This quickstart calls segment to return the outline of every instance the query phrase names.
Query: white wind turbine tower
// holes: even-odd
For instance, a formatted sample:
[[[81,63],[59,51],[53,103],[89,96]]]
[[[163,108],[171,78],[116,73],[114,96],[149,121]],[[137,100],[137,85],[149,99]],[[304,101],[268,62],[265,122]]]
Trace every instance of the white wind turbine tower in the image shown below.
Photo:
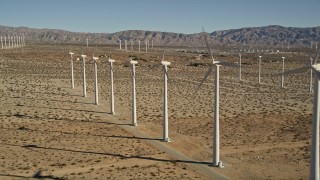
[[[7,38],[8,37],[4,37],[5,47],[6,50],[7,48],[7,40],[6,42]]]
[[[14,48],[14,37],[12,35],[11,40],[11,48]]]
[[[313,75],[312,69],[310,69],[310,75],[309,88],[309,92],[310,92],[314,91],[312,89],[312,84],[313,80],[312,75],[313,77],[312,73]],[[310,58],[310,66],[312,66],[313,62],[313,58]]]
[[[86,38],[86,44],[88,48],[88,38]]]
[[[86,81],[85,66],[85,59],[87,56],[82,53],[81,58],[82,56],[83,66],[83,97],[87,97],[86,90]]]
[[[199,86],[196,92],[198,91],[204,82],[206,80],[213,70],[213,65],[217,66],[216,67],[215,86],[215,90],[214,109],[214,131],[213,150],[213,166],[217,166],[218,167],[223,168],[222,162],[220,160],[220,151],[219,135],[220,137],[219,128],[219,78],[219,70],[220,66],[238,67],[238,66],[233,64],[221,61],[217,61],[214,59],[208,43],[207,36],[203,28],[203,33],[207,49],[211,56],[212,61],[212,65],[209,68]]]
[[[163,52],[163,57],[161,63],[163,65],[164,73],[164,95],[163,104],[164,102],[163,109],[163,140],[166,142],[170,142],[169,136],[168,123],[168,104],[167,93],[167,89],[168,71],[168,65],[172,64],[171,63],[167,61],[164,60],[164,50]]]
[[[119,44],[120,48],[119,46],[120,50],[122,49],[121,40],[120,38],[119,40]]]
[[[111,113],[110,111],[111,114],[115,114],[114,105],[114,94],[113,79],[113,62],[115,62],[115,60],[111,59],[110,60],[110,56],[108,60],[110,63],[110,109]]]
[[[241,69],[242,61],[241,56],[242,58],[241,53],[239,53],[239,80],[241,81],[242,80],[241,77]]]
[[[319,99],[320,97],[320,68],[320,64],[316,64],[319,56],[319,51],[317,51],[314,63],[310,66],[310,65],[293,70],[285,72],[284,74],[302,73],[310,69],[314,71],[315,73],[315,88],[313,113],[312,134],[312,140],[310,162],[310,179],[319,179],[319,128],[320,122],[319,124],[320,103]]]
[[[3,50],[3,40],[1,35],[1,46]]]
[[[141,41],[139,39],[138,41],[139,51],[140,53],[140,45]]]
[[[127,40],[125,40],[125,51],[127,51]]]
[[[148,42],[149,41],[145,40],[145,45],[146,49],[145,50],[147,54],[148,45]]]
[[[132,65],[132,104],[133,102],[132,107],[132,124],[133,126],[137,126],[137,122],[136,109],[136,96],[135,81],[135,65],[139,62],[137,61],[132,60],[132,57],[130,61],[130,62]]]
[[[281,88],[284,88],[284,63],[285,57],[282,57],[282,69],[281,82]]]
[[[97,60],[100,58],[96,57],[93,56],[94,64],[94,75],[95,79],[94,83],[95,83],[94,89],[95,91],[95,105],[98,105],[98,85],[97,70]]]
[[[153,48],[153,38],[152,40],[152,50]]]
[[[258,62],[258,83],[261,84],[261,60],[262,56],[260,54]]]
[[[74,53],[70,51],[69,53],[71,57],[71,88],[74,89],[74,79],[73,64],[73,57]]]

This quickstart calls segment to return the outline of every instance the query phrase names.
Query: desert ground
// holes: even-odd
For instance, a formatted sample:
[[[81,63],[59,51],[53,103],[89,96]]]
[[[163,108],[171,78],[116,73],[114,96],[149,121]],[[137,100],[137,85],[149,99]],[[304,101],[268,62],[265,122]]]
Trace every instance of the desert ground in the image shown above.
[[[199,58],[197,53],[174,51],[183,47],[166,47],[164,59],[171,62],[168,72],[169,135],[171,142],[162,142],[163,102],[163,69],[160,64],[162,57],[163,47],[156,47],[145,53],[143,48],[139,54],[136,45],[133,52],[120,50],[119,46],[103,45],[88,47],[75,44],[28,44],[27,46],[13,49],[0,49],[0,77],[1,81],[0,138],[0,179],[24,179],[28,178],[63,179],[243,179],[309,179],[313,94],[309,89],[310,71],[298,74],[285,75],[285,89],[280,87],[280,75],[282,64],[282,56],[286,57],[285,70],[301,67],[310,62],[311,49],[293,49],[278,53],[274,52],[262,53],[261,84],[258,84],[258,55],[254,53],[242,53],[242,82],[238,78],[238,68],[220,67],[220,153],[224,168],[212,167],[214,84],[214,72],[198,91],[196,91],[210,64],[210,57],[204,56]],[[75,52],[74,59],[79,58],[82,52],[88,56],[86,67],[88,97],[82,97],[82,61],[74,61],[75,89],[71,89],[70,51]],[[130,57],[138,61],[136,69],[137,112],[138,127],[131,126],[132,90]],[[114,64],[115,115],[110,114],[110,89],[109,64],[106,55],[116,60]],[[232,53],[227,49],[220,49],[219,53],[215,51],[213,56],[218,60],[223,60],[237,64],[239,57],[237,53]],[[92,58],[93,54],[99,57],[98,66],[99,105],[94,105],[94,68]]]

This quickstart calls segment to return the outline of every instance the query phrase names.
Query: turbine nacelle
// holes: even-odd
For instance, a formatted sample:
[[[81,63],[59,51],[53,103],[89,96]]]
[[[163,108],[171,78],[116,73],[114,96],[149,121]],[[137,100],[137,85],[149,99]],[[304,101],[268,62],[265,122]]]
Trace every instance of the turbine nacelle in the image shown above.
[[[133,64],[138,64],[138,61],[130,60],[130,63]]]
[[[93,55],[92,59],[95,61],[96,61],[100,58],[97,57],[94,57]]]
[[[163,61],[165,60],[161,61],[161,64],[167,66],[165,65],[170,65],[171,63],[167,61]]]
[[[111,63],[115,62],[115,60],[109,58],[108,61]]]
[[[320,72],[320,64],[313,64],[315,65],[311,65],[311,68],[317,72]]]

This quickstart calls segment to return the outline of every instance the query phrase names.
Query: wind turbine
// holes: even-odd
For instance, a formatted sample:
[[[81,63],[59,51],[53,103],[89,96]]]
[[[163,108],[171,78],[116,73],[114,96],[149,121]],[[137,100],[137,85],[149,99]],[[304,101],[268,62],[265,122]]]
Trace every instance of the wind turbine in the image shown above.
[[[110,56],[108,60],[110,63],[110,99],[111,97],[110,102],[110,109],[111,113],[110,111],[111,114],[115,114],[114,105],[114,94],[113,79],[113,62],[115,62],[115,60],[111,59],[110,60]]]
[[[5,47],[6,50],[7,48],[7,40],[6,42],[7,38],[8,37],[4,37]]]
[[[241,60],[242,62],[241,56],[242,58],[241,53],[239,53],[239,79],[241,82],[241,67],[242,63]]]
[[[147,54],[147,52],[148,46],[147,48],[148,44],[148,42],[149,41],[145,40],[145,45],[146,49],[145,50]]]
[[[83,52],[81,56],[82,57],[83,65],[83,97],[87,97],[86,92],[86,81],[85,66],[85,58],[88,56],[84,55],[83,56]]]
[[[238,66],[233,64],[222,61],[216,61],[213,57],[212,53],[210,49],[206,33],[205,32],[203,28],[203,33],[207,49],[211,56],[212,62],[212,64],[209,68],[199,86],[196,92],[198,91],[204,82],[206,80],[213,70],[213,65],[217,66],[216,67],[215,85],[214,112],[214,131],[213,150],[213,166],[216,166],[220,168],[223,168],[222,162],[220,160],[220,152],[219,133],[219,92],[219,70],[220,66],[238,67]]]
[[[310,70],[310,75],[309,88],[309,92],[310,92],[314,91],[312,90],[312,86],[313,78],[312,79],[313,74],[312,76],[313,72],[311,68]],[[313,62],[313,58],[310,58],[310,66],[312,66]]]
[[[258,83],[261,84],[261,60],[262,56],[260,54],[258,62]]]
[[[317,51],[314,63],[310,65],[299,68],[294,70],[288,71],[282,74],[288,74],[301,73],[306,71],[310,69],[314,71],[315,73],[315,87],[314,102],[313,100],[314,105],[313,114],[312,137],[311,154],[310,159],[311,157],[310,164],[310,179],[319,179],[319,125],[320,101],[319,102],[320,94],[320,68],[320,64],[316,64],[319,56],[319,51]]]
[[[93,56],[94,64],[94,70],[95,82],[94,80],[95,86],[94,88],[95,92],[95,105],[98,105],[98,86],[97,71],[97,60],[100,58],[96,57]]]
[[[168,71],[168,67],[171,63],[167,61],[164,60],[164,50],[163,53],[163,57],[161,63],[163,65],[164,75],[164,95],[163,104],[164,102],[163,109],[163,140],[166,142],[170,142],[169,136],[168,123],[168,104],[167,93],[167,89]]]
[[[139,40],[138,39],[139,51],[140,53],[140,45],[141,41]]]
[[[120,48],[119,46],[120,50],[122,49],[121,40],[120,38],[119,40],[119,44]]]
[[[86,44],[88,48],[88,38],[86,38]]]
[[[137,61],[132,60],[132,59],[131,57],[130,62],[132,65],[132,104],[133,102],[132,107],[132,124],[133,126],[137,126],[137,122],[136,109],[136,97],[135,80],[135,65],[139,62]]]
[[[125,40],[125,51],[127,51],[127,40]]]
[[[69,52],[69,53],[71,57],[71,88],[74,89],[74,79],[73,64],[73,57],[74,53],[73,52]]]
[[[153,48],[153,38],[152,40],[152,50]]]
[[[3,44],[2,35],[1,37],[1,46],[3,50]]]
[[[284,73],[283,75],[284,71],[284,63],[285,57],[282,57],[282,69],[281,82],[281,88],[284,88]]]

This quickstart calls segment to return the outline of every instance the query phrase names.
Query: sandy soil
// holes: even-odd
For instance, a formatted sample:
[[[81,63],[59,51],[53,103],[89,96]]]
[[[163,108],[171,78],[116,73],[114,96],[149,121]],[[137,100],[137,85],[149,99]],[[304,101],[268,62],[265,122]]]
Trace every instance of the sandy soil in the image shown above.
[[[313,94],[308,92],[309,73],[292,75],[285,77],[285,89],[280,89],[280,78],[277,74],[281,69],[281,57],[286,55],[286,70],[302,66],[308,62],[308,52],[295,54],[264,54],[262,60],[262,84],[257,84],[257,59],[255,54],[243,54],[242,82],[237,79],[238,70],[234,68],[220,67],[220,107],[221,159],[226,167],[222,169],[208,166],[212,161],[214,76],[210,77],[196,94],[196,90],[208,67],[204,65],[200,66],[189,66],[193,63],[209,63],[208,59],[195,60],[195,54],[176,52],[168,47],[164,58],[172,63],[169,69],[169,133],[172,143],[162,142],[162,116],[163,72],[160,63],[162,50],[158,48],[153,49],[148,53],[126,52],[118,50],[116,46],[102,46],[95,48],[85,48],[79,45],[45,45],[33,44],[26,47],[0,51],[0,75],[1,83],[0,90],[2,107],[0,111],[1,154],[0,159],[0,179],[18,179],[28,177],[38,177],[52,179],[167,179],[214,179],[211,173],[218,173],[231,179],[308,179],[309,173],[312,111]],[[78,58],[83,50],[88,56],[97,55],[111,55],[116,61],[114,66],[116,115],[109,114],[109,66],[105,57],[101,57],[98,65],[99,105],[94,105],[93,82],[93,64],[89,57],[86,65],[88,98],[82,97],[82,62],[78,61],[74,62],[76,90],[70,89],[70,58],[68,52],[70,48]],[[136,72],[138,127],[131,127],[131,70],[128,60],[132,54],[139,62]],[[164,146],[175,152],[180,152],[193,160],[188,162],[162,148]],[[230,62],[238,62],[238,55],[219,55],[217,59],[224,59]],[[208,168],[213,172],[207,173],[202,169]],[[142,133],[143,137],[135,136],[136,132]]]

